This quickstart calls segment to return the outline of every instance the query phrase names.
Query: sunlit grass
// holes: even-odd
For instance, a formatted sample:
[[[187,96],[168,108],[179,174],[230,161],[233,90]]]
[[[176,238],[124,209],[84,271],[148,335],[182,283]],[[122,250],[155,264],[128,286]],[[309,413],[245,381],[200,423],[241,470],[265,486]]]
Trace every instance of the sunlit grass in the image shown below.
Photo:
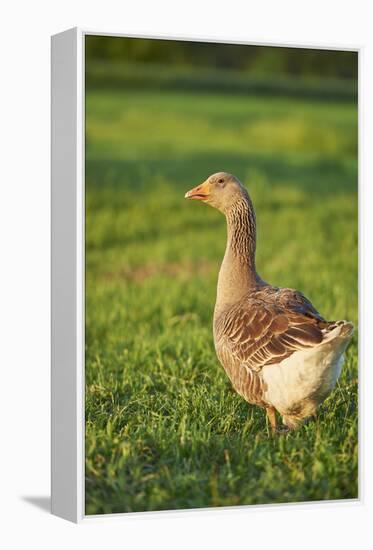
[[[325,158],[331,155],[355,152],[357,139],[356,121],[351,110],[346,114],[344,104],[317,103],[313,104],[298,100],[274,99],[259,99],[254,97],[218,96],[192,93],[185,95],[175,93],[153,94],[136,93],[136,104],[133,103],[134,93],[112,93],[110,102],[105,102],[105,92],[95,92],[88,100],[88,108],[93,101],[98,114],[94,120],[87,118],[87,137],[91,144],[92,151],[102,155],[109,152],[111,156],[142,158],[142,151],[164,153],[168,151],[188,153],[201,152],[201,143],[204,152],[215,151],[226,153],[230,150],[236,153],[297,153],[318,154]],[[155,110],[153,100],[155,96],[158,104]]]
[[[300,288],[327,319],[347,318],[357,324],[357,114],[355,105],[195,93],[130,93],[95,91],[87,95],[86,238],[86,510],[88,514],[129,511],[348,498],[357,497],[357,334],[353,339],[338,386],[321,408],[318,420],[285,437],[270,439],[263,412],[245,403],[231,388],[215,357],[211,330],[217,275],[225,244],[225,223],[222,215],[202,204],[185,202],[183,193],[214,171],[225,170],[235,173],[248,187],[256,208],[258,225],[258,269],[265,280],[278,285]]]

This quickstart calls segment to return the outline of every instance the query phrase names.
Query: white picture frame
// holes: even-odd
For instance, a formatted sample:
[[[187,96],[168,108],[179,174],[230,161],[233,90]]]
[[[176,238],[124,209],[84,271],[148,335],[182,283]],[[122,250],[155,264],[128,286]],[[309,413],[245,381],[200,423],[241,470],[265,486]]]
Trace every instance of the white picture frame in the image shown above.
[[[85,495],[84,472],[84,415],[85,293],[84,281],[85,251],[84,226],[85,222],[84,201],[85,178],[84,165],[85,124],[84,111],[85,92],[84,85],[84,40],[86,35],[131,36],[127,34],[104,33],[74,28],[52,36],[52,65],[51,69],[52,117],[51,141],[52,145],[52,362],[51,394],[52,452],[52,514],[77,523],[96,516],[85,516],[84,505]],[[362,442],[360,421],[359,440],[359,499],[351,501],[339,501],[338,506],[359,504],[362,498]],[[362,48],[333,47],[329,45],[312,44],[292,46],[294,47],[358,51],[361,63]],[[141,38],[165,38],[185,40],[196,40],[189,38],[141,35]],[[359,414],[362,419],[361,391],[359,388]],[[361,124],[360,89],[359,84],[359,129]],[[315,503],[303,503],[296,506],[315,506]],[[228,41],[232,43],[247,44],[251,42]],[[260,45],[283,46],[288,44],[264,44]],[[255,510],[258,506],[245,506],[245,508]],[[362,382],[362,373],[359,365],[359,377]],[[324,507],[329,501],[316,504]],[[269,506],[290,506],[284,503]],[[206,38],[205,42],[220,42]]]
[[[52,344],[51,401],[51,513],[78,523],[84,516],[84,221],[84,117],[83,32],[77,29],[71,29],[52,37],[52,64],[51,68],[52,116],[51,138],[52,150],[51,176],[52,180],[51,205],[52,221],[51,244],[51,259],[52,275],[51,298],[52,324],[51,332]]]

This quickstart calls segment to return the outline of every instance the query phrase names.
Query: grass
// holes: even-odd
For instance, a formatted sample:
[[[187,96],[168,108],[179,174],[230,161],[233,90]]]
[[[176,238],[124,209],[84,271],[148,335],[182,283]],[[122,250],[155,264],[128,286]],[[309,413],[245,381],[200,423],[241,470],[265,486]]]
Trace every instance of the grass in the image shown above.
[[[125,63],[116,61],[103,60],[99,61],[92,59],[87,51],[87,59],[86,82],[89,87],[105,89],[112,88],[133,89],[187,91],[194,91],[211,93],[222,92],[233,94],[253,95],[270,97],[277,96],[308,98],[314,100],[327,98],[333,101],[357,100],[357,78],[343,79],[322,77],[279,74],[268,75],[255,71],[246,73],[240,70],[217,68],[203,66],[197,67],[170,65],[166,62],[160,63]],[[282,70],[277,63],[277,71]],[[350,55],[357,55],[350,51]]]
[[[225,224],[223,216],[206,205],[184,201],[183,193],[213,172],[224,170],[234,173],[246,184],[256,207],[258,226],[257,267],[263,278],[276,285],[300,288],[327,319],[357,319],[357,104],[188,92],[127,92],[87,89],[86,220],[86,514],[92,514],[352,498],[357,497],[358,456],[357,359],[357,332],[348,350],[346,363],[336,389],[321,407],[317,420],[286,436],[270,438],[263,411],[249,405],[233,391],[215,356],[212,337],[212,319],[218,270],[225,246]]]

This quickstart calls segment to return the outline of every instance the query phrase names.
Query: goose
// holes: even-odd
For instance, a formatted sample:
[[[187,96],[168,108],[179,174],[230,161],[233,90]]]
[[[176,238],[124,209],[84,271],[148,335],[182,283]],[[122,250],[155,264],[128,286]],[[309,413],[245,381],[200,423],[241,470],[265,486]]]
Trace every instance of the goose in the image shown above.
[[[237,393],[249,403],[265,409],[271,431],[276,432],[294,430],[311,417],[315,417],[318,406],[332,391],[340,374],[344,359],[344,353],[353,333],[354,327],[349,321],[326,321],[307,298],[299,291],[289,288],[278,288],[267,283],[258,275],[255,264],[256,242],[256,217],[249,193],[236,176],[223,172],[219,172],[210,176],[201,184],[186,193],[184,198],[202,201],[225,214],[227,225],[227,241],[225,253],[219,272],[213,320],[213,332],[216,355]],[[282,416],[282,426],[278,426],[276,413]]]

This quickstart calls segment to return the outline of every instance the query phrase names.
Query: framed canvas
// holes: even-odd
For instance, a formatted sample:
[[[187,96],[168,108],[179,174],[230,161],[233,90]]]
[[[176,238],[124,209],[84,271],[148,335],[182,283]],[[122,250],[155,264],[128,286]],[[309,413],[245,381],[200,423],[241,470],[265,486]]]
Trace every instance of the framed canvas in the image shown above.
[[[359,49],[324,46],[227,43],[174,38],[121,36],[72,29],[52,37],[52,512],[73,522],[104,515],[246,506],[359,501],[361,477],[359,466],[358,259],[358,81]]]

